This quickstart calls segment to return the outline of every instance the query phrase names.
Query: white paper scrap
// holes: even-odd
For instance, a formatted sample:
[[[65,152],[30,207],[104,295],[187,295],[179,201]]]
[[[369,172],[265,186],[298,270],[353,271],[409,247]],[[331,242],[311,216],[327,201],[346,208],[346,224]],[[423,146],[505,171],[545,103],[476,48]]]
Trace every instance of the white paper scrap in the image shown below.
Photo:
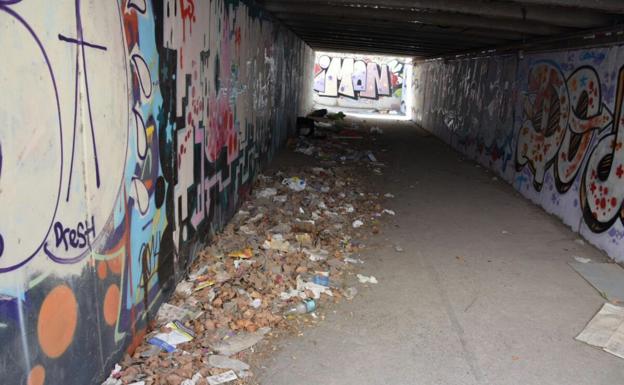
[[[601,348],[605,351],[624,359],[624,308],[606,302],[601,309],[588,324],[585,328],[576,338],[579,341]]]
[[[238,378],[233,370],[231,370],[220,374],[208,377],[207,378],[208,383],[211,385],[218,385],[233,381],[238,379]]]

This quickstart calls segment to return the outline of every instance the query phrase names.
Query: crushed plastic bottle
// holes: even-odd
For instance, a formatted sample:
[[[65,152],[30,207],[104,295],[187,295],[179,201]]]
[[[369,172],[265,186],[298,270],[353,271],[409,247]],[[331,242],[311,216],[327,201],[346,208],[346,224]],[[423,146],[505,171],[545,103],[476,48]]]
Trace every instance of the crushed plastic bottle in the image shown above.
[[[286,186],[292,190],[298,192],[305,190],[306,186],[306,180],[298,177],[292,177],[290,178],[286,178],[282,181],[282,185]]]
[[[330,284],[329,275],[326,273],[317,273],[319,274],[315,274],[312,280],[313,283],[324,286],[328,287]]]
[[[317,307],[317,302],[313,299],[306,299],[300,302],[286,310],[284,314],[286,317],[291,316],[313,312]]]

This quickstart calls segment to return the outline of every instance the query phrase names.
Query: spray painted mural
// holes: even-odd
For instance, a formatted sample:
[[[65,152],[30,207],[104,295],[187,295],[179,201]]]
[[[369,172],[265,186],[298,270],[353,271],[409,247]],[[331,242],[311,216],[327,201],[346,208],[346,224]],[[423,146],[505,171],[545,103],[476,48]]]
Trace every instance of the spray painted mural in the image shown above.
[[[311,77],[298,70],[312,67],[313,53],[297,38],[258,9],[238,1],[155,0],[58,0],[52,4],[43,0],[0,0],[0,46],[5,58],[0,70],[0,208],[0,327],[2,383],[37,385],[57,383],[81,385],[97,383],[127,349],[132,350],[146,331],[150,315],[165,298],[210,235],[224,224],[247,194],[258,168],[270,158],[289,132],[300,109],[308,108],[304,97],[311,92]]]
[[[615,47],[528,55],[522,59],[514,56],[478,58],[447,62],[437,61],[420,64],[415,69],[414,91],[415,95],[414,119],[456,148],[496,171],[527,197],[561,219],[616,260],[624,261],[624,155],[622,131],[624,123],[624,47]]]
[[[409,89],[409,75],[408,67],[411,67],[411,60],[381,56],[365,56],[359,55],[317,52],[314,71],[314,100],[317,105],[370,110],[382,112],[405,113],[406,104],[404,97]]]

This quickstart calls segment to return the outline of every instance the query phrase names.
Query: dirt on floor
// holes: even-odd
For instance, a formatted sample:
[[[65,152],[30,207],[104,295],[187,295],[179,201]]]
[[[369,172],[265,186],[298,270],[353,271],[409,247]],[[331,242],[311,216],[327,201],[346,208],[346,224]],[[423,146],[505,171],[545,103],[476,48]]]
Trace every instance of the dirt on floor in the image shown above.
[[[276,349],[274,341],[286,335],[301,335],[303,330],[324,320],[326,312],[334,310],[341,301],[353,299],[363,287],[376,285],[375,277],[358,274],[362,261],[358,256],[366,246],[369,235],[377,233],[385,218],[396,215],[393,211],[384,208],[384,203],[394,197],[372,191],[363,175],[383,173],[384,166],[372,150],[379,130],[363,129],[359,123],[345,123],[340,117],[335,121],[327,120],[306,136],[290,140],[276,163],[257,178],[252,195],[221,233],[216,235],[210,247],[200,252],[187,279],[179,283],[172,298],[160,308],[153,330],[139,347],[116,367],[104,385],[140,384],[155,385],[256,384],[254,370]]]

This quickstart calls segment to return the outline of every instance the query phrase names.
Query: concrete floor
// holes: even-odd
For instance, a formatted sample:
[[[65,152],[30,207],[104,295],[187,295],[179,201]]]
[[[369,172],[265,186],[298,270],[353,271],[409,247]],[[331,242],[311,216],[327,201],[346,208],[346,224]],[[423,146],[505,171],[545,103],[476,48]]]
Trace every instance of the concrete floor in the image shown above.
[[[593,247],[576,243],[577,235],[559,221],[520,196],[507,183],[492,180],[492,175],[468,161],[462,161],[459,154],[417,128],[397,124],[394,130],[387,129],[377,143],[390,150],[381,156],[388,165],[383,176],[371,176],[378,187],[397,196],[387,205],[398,214],[371,243],[371,247],[363,256],[365,273],[376,275],[380,284],[361,291],[354,301],[341,304],[316,328],[306,329],[303,336],[282,341],[280,350],[266,365],[259,382],[266,385],[459,384],[533,385],[564,384],[624,384],[624,361],[573,340],[604,302],[601,296],[567,265],[574,254],[600,260],[606,257]],[[393,247],[397,243],[406,251],[398,254]]]

